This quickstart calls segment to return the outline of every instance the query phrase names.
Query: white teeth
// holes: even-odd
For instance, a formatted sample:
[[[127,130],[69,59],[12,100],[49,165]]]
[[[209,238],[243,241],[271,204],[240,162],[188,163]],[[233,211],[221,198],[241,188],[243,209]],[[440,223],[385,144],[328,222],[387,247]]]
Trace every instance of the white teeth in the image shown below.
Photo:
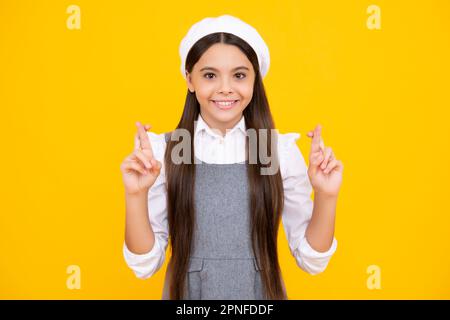
[[[227,102],[223,102],[215,101],[215,103],[221,106],[228,106],[234,103],[236,101]]]

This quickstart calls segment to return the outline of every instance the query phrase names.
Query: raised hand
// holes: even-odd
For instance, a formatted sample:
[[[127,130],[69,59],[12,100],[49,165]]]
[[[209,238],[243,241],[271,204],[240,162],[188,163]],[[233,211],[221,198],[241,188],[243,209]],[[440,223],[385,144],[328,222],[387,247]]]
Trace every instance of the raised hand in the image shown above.
[[[149,189],[154,183],[159,175],[162,166],[160,162],[154,158],[151,144],[146,131],[152,126],[148,125],[143,126],[140,122],[136,122],[137,130],[135,138],[135,147],[133,152],[125,158],[120,167],[123,175],[123,180],[125,188],[125,192],[128,194],[132,194],[147,193]]]
[[[341,161],[336,159],[335,158],[331,147],[325,147],[321,134],[321,126],[318,124],[314,130],[308,132],[307,136],[312,138],[311,147],[309,158],[310,162],[308,169],[308,175],[315,193],[318,193],[331,196],[337,196],[342,182],[343,169],[343,165]]]

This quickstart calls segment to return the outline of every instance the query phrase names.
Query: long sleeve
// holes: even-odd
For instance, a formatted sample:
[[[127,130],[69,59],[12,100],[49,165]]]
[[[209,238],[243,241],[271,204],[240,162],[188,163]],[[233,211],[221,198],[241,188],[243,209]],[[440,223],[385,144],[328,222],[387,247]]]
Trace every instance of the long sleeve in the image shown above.
[[[160,269],[164,262],[168,242],[167,198],[167,192],[165,184],[164,156],[165,146],[164,134],[156,134],[151,132],[147,132],[151,143],[155,158],[162,163],[161,172],[154,184],[149,190],[148,195],[148,212],[149,218],[155,237],[155,242],[153,247],[148,253],[140,254],[136,254],[130,251],[127,247],[124,240],[123,251],[124,258],[128,266],[135,274],[138,278],[145,279],[149,278]]]
[[[279,146],[280,168],[283,181],[284,191],[284,209],[282,215],[282,220],[284,228],[288,241],[291,253],[295,257],[297,265],[306,272],[313,275],[323,272],[326,268],[332,256],[335,252],[337,248],[337,241],[334,237],[331,247],[325,252],[319,252],[313,249],[309,244],[305,236],[306,230],[312,217],[313,203],[311,196],[313,190],[307,172],[307,166],[304,157],[295,142],[301,135],[298,133],[288,133],[286,134],[280,134],[278,146]]]

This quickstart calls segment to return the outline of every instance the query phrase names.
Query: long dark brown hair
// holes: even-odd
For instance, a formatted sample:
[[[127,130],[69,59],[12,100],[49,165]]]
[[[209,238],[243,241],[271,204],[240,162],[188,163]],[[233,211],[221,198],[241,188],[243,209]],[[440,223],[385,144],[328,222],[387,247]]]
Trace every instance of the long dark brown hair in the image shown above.
[[[184,107],[183,113],[176,129],[185,129],[189,131],[191,139],[191,163],[175,164],[171,159],[172,150],[178,142],[169,139],[165,153],[166,180],[168,193],[167,201],[169,230],[172,252],[171,263],[173,268],[169,280],[170,285],[169,290],[170,299],[184,299],[185,281],[192,247],[195,217],[194,206],[194,186],[195,175],[194,152],[194,123],[197,119],[200,112],[200,106],[195,94],[188,90]],[[256,157],[258,161],[247,162],[247,167],[250,197],[250,213],[252,246],[253,252],[261,268],[261,275],[265,298],[274,300],[287,299],[282,283],[280,266],[278,261],[277,240],[284,198],[281,175],[279,169],[275,174],[261,175],[261,169],[271,165],[261,163],[260,157]],[[253,97],[243,112],[247,129],[255,129],[257,133],[262,129],[267,129],[267,149],[263,152],[273,159],[278,159],[278,151],[276,147],[272,150],[272,140],[277,141],[276,131],[270,130],[275,128],[261,76],[257,56],[254,50],[242,39],[232,34],[226,33],[214,33],[201,38],[189,51],[186,61],[186,69],[190,74],[194,66],[206,50],[215,43],[223,43],[237,46],[247,57],[252,64],[256,75],[254,83]],[[260,136],[256,134],[257,155],[260,151]],[[248,155],[249,137],[246,137],[246,149]]]

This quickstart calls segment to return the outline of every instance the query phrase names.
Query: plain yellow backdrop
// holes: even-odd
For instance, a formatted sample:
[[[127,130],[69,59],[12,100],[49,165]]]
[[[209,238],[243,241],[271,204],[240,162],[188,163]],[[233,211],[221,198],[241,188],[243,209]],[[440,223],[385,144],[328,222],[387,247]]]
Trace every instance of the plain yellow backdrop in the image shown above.
[[[136,120],[152,124],[152,131],[160,133],[174,129],[181,115],[187,88],[179,70],[178,45],[190,26],[204,17],[231,13],[257,28],[269,46],[271,57],[270,71],[264,81],[278,131],[302,133],[298,145],[307,160],[311,141],[305,134],[318,123],[322,124],[324,141],[344,164],[344,177],[337,208],[336,233],[338,249],[324,273],[312,276],[301,270],[292,258],[282,227],[279,236],[280,262],[289,297],[293,299],[446,299],[450,297],[449,114],[450,5],[448,1],[233,1],[216,3],[211,1],[24,1],[0,0],[0,134],[1,138],[0,281],[0,298],[59,299],[160,299],[168,257],[160,271],[148,280],[139,280],[126,265],[122,255],[125,215],[120,162],[132,151]],[[81,30],[67,29],[67,6],[77,4],[81,11]],[[369,265],[378,265],[381,271],[381,290],[369,290],[366,284]],[[81,289],[69,290],[66,285],[69,265],[78,265],[81,271]],[[374,3],[381,9],[381,30],[369,30],[367,8]]]

